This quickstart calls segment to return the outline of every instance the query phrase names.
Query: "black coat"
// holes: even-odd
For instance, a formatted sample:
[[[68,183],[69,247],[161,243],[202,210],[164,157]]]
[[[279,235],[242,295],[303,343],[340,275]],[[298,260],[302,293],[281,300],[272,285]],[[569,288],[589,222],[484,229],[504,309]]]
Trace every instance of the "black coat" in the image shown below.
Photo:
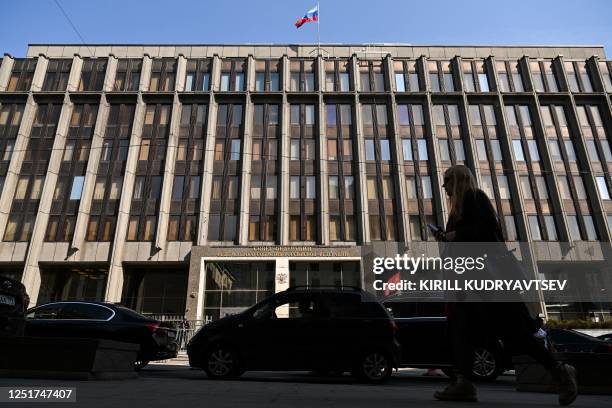
[[[502,230],[492,204],[486,194],[481,189],[469,190],[464,194],[463,211],[459,219],[449,218],[446,227],[446,231],[455,231],[455,235],[454,242],[504,242]]]

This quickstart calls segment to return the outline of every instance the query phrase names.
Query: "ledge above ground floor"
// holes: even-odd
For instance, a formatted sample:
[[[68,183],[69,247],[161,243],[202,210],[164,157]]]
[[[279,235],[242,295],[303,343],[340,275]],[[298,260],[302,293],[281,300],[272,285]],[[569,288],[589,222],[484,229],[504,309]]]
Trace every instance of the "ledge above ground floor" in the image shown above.
[[[28,246],[28,242],[0,242],[0,262],[17,262],[21,263],[25,261],[27,254]]]

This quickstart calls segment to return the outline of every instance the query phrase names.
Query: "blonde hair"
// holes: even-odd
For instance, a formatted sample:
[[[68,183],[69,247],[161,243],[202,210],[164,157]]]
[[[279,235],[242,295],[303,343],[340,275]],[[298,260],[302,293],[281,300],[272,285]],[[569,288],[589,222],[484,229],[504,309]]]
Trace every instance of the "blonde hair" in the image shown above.
[[[452,182],[452,187],[450,198],[450,218],[458,219],[462,216],[463,210],[463,205],[466,192],[470,191],[474,192],[478,189],[475,178],[471,170],[467,167],[463,165],[455,165],[447,169],[444,174],[445,179],[449,178]]]

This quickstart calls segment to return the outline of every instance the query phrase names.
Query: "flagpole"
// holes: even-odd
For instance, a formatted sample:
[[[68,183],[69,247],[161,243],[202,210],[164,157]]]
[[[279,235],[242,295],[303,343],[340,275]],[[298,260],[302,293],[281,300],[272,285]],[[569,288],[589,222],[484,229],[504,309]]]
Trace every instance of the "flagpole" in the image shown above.
[[[320,12],[319,1],[317,1],[317,45],[317,56],[321,55],[320,54],[320,23],[319,25],[320,17]]]

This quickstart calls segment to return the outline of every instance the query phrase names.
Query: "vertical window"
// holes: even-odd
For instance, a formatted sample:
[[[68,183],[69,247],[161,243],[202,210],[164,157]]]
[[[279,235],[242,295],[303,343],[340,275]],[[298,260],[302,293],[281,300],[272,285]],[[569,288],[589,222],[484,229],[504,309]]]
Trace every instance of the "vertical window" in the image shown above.
[[[409,161],[413,160],[412,151],[412,144],[410,139],[402,139],[403,152],[403,156],[405,161]]]
[[[84,180],[84,176],[77,176],[75,177],[74,177],[72,186],[70,194],[70,200],[80,200],[82,192]]]
[[[508,183],[507,176],[503,175],[498,175],[497,178],[500,197],[502,199],[510,199],[510,192]]]
[[[534,241],[538,241],[542,240],[542,237],[540,228],[537,216],[533,215],[529,215],[531,216],[528,216],[528,221],[531,234],[532,238]]]
[[[406,178],[407,192],[407,198],[410,199],[417,199],[417,192],[416,181],[414,177],[410,176]]]
[[[375,160],[374,141],[373,139],[367,139],[365,140],[366,160],[370,161],[374,161]]]
[[[521,186],[524,196],[525,199],[533,199],[533,195],[531,185],[528,176],[521,176],[520,178],[520,182]]]
[[[528,140],[527,142],[531,160],[535,162],[539,161],[540,159],[538,148],[536,140]]]
[[[306,182],[305,186],[306,190],[306,199],[315,199],[316,197],[316,186],[315,177],[313,176],[307,176],[306,178]]]
[[[581,234],[576,215],[568,215],[567,218],[567,222],[570,235],[570,238],[574,241],[580,241],[581,239]]]
[[[512,143],[514,154],[516,161],[525,161],[525,159],[522,146],[521,141],[520,139],[514,139],[513,138]]]
[[[583,215],[583,220],[585,228],[586,233],[586,237],[588,241],[595,241],[598,239],[597,235],[592,216],[588,215]]]
[[[402,72],[396,72],[395,75],[395,79],[396,91],[399,92],[404,92],[406,91],[404,73]]]
[[[338,190],[339,192],[338,177],[336,176],[329,176],[329,198],[332,199],[338,199],[339,195]]]
[[[543,217],[547,235],[549,241],[557,241],[558,239],[557,231],[554,219],[555,218],[551,215],[544,215]]]
[[[596,179],[597,184],[600,197],[603,200],[610,200],[610,194],[609,196],[608,186],[607,188],[605,177],[601,176],[597,176]]]
[[[419,159],[420,161],[424,161],[428,160],[427,143],[428,142],[424,139],[419,139],[417,140],[417,144]]]
[[[425,176],[421,177],[423,193],[423,198],[426,199],[432,199],[433,197],[433,193],[431,180],[430,176]]]

